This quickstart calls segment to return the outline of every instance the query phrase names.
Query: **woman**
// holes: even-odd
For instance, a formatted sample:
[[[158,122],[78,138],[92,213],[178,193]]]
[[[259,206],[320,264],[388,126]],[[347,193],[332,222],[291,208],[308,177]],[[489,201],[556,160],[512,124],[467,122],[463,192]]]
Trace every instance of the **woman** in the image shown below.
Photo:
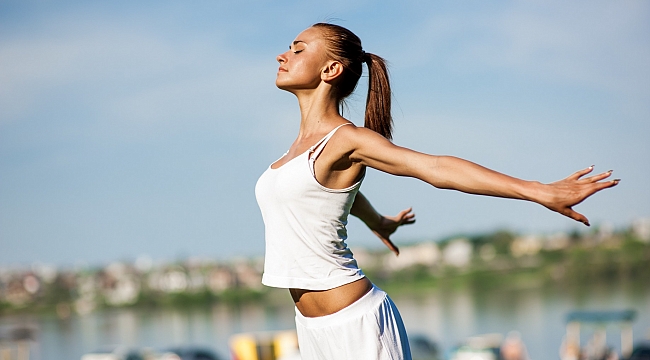
[[[462,192],[532,201],[588,225],[588,219],[571,208],[597,191],[616,185],[618,180],[604,181],[612,171],[582,179],[593,167],[588,168],[552,184],[520,180],[455,157],[428,155],[391,144],[390,88],[384,59],[363,51],[359,37],[337,25],[318,23],[300,33],[291,44],[288,51],[278,56],[279,67],[276,80],[276,86],[297,96],[301,114],[299,134],[287,152],[264,172],[256,186],[256,194],[265,223],[266,253],[263,283],[268,286],[288,288],[296,306],[296,323],[302,359],[411,359],[405,328],[396,307],[383,291],[375,287],[360,270],[345,242],[347,235],[345,227],[349,213],[359,216],[396,254],[398,249],[389,241],[389,236],[399,225],[415,221],[409,208],[393,218],[382,218],[358,191],[367,166],[395,175],[415,177],[438,188],[458,190]],[[340,104],[355,88],[365,62],[368,66],[369,86],[364,127],[357,127],[339,114]]]

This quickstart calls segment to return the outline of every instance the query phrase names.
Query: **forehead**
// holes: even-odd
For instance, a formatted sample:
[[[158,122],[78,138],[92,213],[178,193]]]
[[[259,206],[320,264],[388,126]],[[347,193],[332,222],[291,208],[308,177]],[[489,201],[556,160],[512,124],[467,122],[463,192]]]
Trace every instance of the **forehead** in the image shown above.
[[[321,34],[322,35],[320,30],[313,27],[310,27],[298,34],[294,40],[294,43],[298,41],[307,43],[318,42],[323,39],[322,38]]]

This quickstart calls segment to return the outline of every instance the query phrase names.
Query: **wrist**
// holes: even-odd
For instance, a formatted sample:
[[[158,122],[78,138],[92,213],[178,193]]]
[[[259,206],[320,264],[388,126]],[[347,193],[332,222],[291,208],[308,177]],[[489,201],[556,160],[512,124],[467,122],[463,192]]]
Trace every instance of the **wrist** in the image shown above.
[[[545,197],[547,185],[542,183],[538,181],[526,181],[526,186],[524,186],[522,193],[522,198],[525,200],[537,203],[542,205],[545,201],[546,195]]]
[[[366,225],[372,230],[376,230],[376,231],[381,229],[381,225],[384,219],[384,217],[380,214],[376,214],[376,215],[372,217],[372,223]]]

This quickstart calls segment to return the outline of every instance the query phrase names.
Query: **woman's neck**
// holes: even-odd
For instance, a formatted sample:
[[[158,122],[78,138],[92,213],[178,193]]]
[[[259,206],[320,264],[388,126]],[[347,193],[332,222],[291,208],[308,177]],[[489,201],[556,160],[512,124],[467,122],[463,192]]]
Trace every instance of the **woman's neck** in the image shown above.
[[[330,128],[332,124],[339,123],[342,118],[339,113],[338,101],[328,92],[318,88],[308,93],[295,93],[299,103],[301,118],[299,137],[306,137],[315,133],[321,133],[324,127]]]

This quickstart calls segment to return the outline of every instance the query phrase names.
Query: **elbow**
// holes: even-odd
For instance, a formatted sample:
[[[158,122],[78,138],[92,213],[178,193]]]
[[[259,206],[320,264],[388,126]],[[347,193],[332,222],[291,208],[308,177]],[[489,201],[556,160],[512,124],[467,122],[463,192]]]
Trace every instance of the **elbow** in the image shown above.
[[[444,175],[445,164],[447,156],[436,156],[430,155],[425,163],[421,166],[416,167],[410,176],[417,178],[425,182],[438,189],[453,189],[453,184],[447,180]]]

